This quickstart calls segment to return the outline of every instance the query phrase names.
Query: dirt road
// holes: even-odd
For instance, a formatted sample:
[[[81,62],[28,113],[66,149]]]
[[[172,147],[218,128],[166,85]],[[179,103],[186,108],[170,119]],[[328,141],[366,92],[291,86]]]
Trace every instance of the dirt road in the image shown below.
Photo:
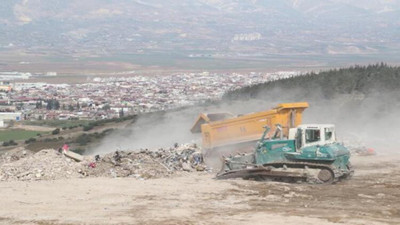
[[[273,182],[261,182],[237,180],[229,180],[221,181],[212,179],[214,175],[197,173],[183,174],[178,177],[148,180],[138,180],[131,178],[97,178],[28,182],[0,182],[0,224],[172,224],[297,224],[400,224],[400,155],[394,156],[382,156],[352,157],[356,173],[351,180],[333,185],[290,184]]]

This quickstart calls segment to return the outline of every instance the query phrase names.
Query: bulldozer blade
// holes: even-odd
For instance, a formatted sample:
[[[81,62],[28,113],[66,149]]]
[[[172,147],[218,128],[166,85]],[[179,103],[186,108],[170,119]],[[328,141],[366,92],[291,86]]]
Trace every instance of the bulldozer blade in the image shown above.
[[[305,180],[307,179],[307,175],[301,173],[285,171],[278,171],[274,170],[269,167],[259,167],[255,168],[235,170],[234,170],[223,172],[217,174],[216,179],[230,179],[234,178],[251,179],[257,180],[274,179],[286,179],[301,180]]]

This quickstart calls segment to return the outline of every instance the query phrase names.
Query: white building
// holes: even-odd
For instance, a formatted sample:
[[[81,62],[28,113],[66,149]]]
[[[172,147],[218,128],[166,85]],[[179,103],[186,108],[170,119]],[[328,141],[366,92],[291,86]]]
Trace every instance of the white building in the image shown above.
[[[0,121],[8,121],[12,120],[14,121],[18,121],[22,120],[22,113],[20,112],[0,112]]]

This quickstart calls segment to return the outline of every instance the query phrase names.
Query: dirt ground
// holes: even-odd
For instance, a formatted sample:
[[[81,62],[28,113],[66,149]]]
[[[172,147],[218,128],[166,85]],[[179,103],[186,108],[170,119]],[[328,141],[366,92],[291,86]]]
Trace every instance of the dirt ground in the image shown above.
[[[273,182],[262,182],[238,180],[214,180],[213,174],[201,173],[185,173],[175,177],[147,180],[139,180],[132,178],[96,178],[25,182],[0,182],[0,224],[150,224],[277,224],[369,224],[400,224],[400,154],[389,156],[353,156],[352,160],[356,173],[351,180],[331,185],[292,184]]]

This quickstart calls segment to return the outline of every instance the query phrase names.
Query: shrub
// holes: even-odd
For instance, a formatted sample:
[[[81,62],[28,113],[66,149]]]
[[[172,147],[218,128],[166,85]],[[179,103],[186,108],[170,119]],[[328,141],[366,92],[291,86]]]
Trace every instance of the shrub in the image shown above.
[[[13,140],[9,140],[11,141],[6,142],[8,141],[3,142],[3,144],[2,145],[6,147],[7,146],[18,145],[18,143],[17,143]]]
[[[29,144],[37,141],[36,140],[35,138],[30,138],[26,140],[25,139],[25,144]]]
[[[54,135],[56,135],[60,133],[60,129],[58,128],[52,131],[53,136]]]
[[[86,125],[83,127],[83,131],[88,131],[94,128],[94,126],[90,124],[88,125]]]
[[[79,136],[76,140],[76,141],[79,145],[83,146],[90,142],[91,142],[90,136],[86,134],[83,134]]]
[[[109,128],[102,131],[103,136],[104,135],[109,133],[113,131],[115,129],[111,128]]]

